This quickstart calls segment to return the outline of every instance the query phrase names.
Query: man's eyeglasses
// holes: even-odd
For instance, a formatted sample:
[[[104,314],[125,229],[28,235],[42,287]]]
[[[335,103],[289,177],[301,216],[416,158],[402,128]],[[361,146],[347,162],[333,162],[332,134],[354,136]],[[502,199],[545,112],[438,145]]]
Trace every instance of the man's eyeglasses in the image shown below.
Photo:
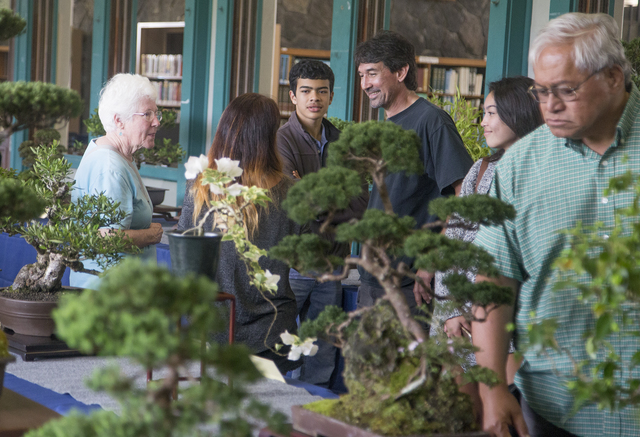
[[[538,103],[546,103],[550,95],[552,94],[557,98],[565,102],[570,102],[576,100],[577,96],[576,91],[592,77],[603,70],[599,70],[589,75],[584,81],[583,81],[574,87],[569,87],[565,85],[553,86],[551,88],[541,87],[533,85],[529,88],[529,92]]]
[[[152,122],[154,117],[157,118],[158,122],[162,121],[162,113],[160,110],[154,111],[150,111],[152,110],[142,113],[133,113],[133,115],[139,115],[144,116],[145,120],[148,122]]]

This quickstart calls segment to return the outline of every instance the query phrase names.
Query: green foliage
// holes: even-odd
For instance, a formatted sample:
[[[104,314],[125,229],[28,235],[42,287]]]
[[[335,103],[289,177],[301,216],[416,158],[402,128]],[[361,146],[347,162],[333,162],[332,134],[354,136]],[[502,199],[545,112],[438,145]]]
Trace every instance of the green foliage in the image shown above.
[[[97,137],[104,136],[106,133],[100,120],[98,112],[98,108],[95,108],[93,112],[89,118],[83,121],[87,129],[88,134],[93,137]]]
[[[47,222],[36,221],[25,223],[17,217],[11,216],[0,218],[0,230],[11,235],[19,234],[36,249],[38,256],[37,262],[23,267],[13,284],[13,289],[29,289],[35,291],[53,292],[61,289],[61,280],[65,266],[77,271],[95,272],[85,270],[81,261],[88,258],[95,259],[102,268],[107,268],[121,260],[124,252],[137,252],[137,248],[133,247],[121,233],[117,232],[102,237],[98,229],[112,227],[118,224],[124,217],[124,213],[119,209],[119,205],[103,195],[84,196],[75,203],[69,203],[70,192],[74,182],[67,182],[71,164],[63,158],[57,157],[58,144],[55,140],[51,146],[42,146],[36,149],[36,159],[32,171],[33,176],[19,188],[15,195],[28,196],[24,190],[28,189],[35,193],[33,202],[29,201],[39,211],[47,207]]]
[[[171,139],[167,138],[163,139],[157,139],[154,147],[150,149],[142,148],[134,153],[134,159],[139,168],[142,163],[145,163],[151,165],[159,165],[170,166],[181,162],[187,154],[178,143],[173,143]]]
[[[0,127],[6,129],[0,136],[0,140],[24,128],[32,128],[39,129],[50,128],[56,123],[61,122],[80,115],[83,107],[82,100],[77,92],[48,83],[19,81],[0,83]]]
[[[289,189],[287,197],[283,203],[283,207],[287,210],[289,217],[298,223],[303,224],[315,219],[321,214],[328,212],[334,213],[347,207],[353,197],[360,195],[362,191],[362,180],[356,171],[340,167],[326,167],[315,173],[310,173]]]
[[[36,218],[44,212],[45,204],[43,200],[36,197],[34,190],[26,186],[23,181],[16,179],[4,177],[0,176],[0,223],[3,218],[9,217],[18,222],[22,222]]]
[[[375,209],[368,209],[363,215],[362,219],[354,223],[343,223],[336,228],[336,240],[346,242],[352,241],[361,242],[365,242],[386,249],[394,249],[402,246],[403,242],[411,233],[415,225],[415,221],[411,216],[400,217],[388,214],[382,211]]]
[[[269,407],[247,399],[246,383],[257,381],[260,375],[249,358],[248,350],[244,346],[214,344],[205,346],[202,340],[211,330],[222,325],[216,310],[217,286],[205,277],[174,277],[167,269],[130,258],[110,272],[101,283],[99,291],[86,290],[80,295],[65,296],[54,315],[60,336],[69,344],[85,352],[130,357],[144,367],[166,367],[170,376],[142,387],[135,384],[134,379],[123,375],[116,365],[100,369],[88,381],[89,388],[107,392],[121,402],[121,414],[99,411],[88,416],[72,415],[53,421],[30,433],[30,437],[61,436],[206,436],[250,437],[257,423],[262,423],[281,431],[285,419],[282,414],[272,412]],[[168,382],[192,360],[202,361],[205,367],[201,380],[186,387]],[[233,384],[226,384],[212,377],[214,368],[217,376],[233,379]],[[172,401],[170,397],[174,388],[178,390],[178,400]],[[188,317],[188,323],[176,323],[184,316]]]
[[[429,203],[429,212],[440,217],[450,217],[454,215],[462,218],[468,222],[487,226],[496,225],[506,220],[511,220],[515,218],[516,212],[514,207],[487,195],[475,195],[471,196],[439,198],[434,200]]]
[[[44,145],[50,145],[57,141],[57,151],[56,158],[62,158],[67,149],[59,143],[61,136],[57,130],[53,129],[42,129],[35,132],[34,136],[34,140],[28,140],[21,143],[18,149],[19,154],[23,160],[22,162],[25,167],[30,167],[34,164],[36,157],[35,148]]]
[[[640,38],[637,38],[628,42],[623,40],[621,41],[625,51],[625,56],[630,63],[632,68],[632,79],[636,86],[640,86]]]
[[[328,117],[328,121],[332,123],[338,130],[342,131],[356,122],[353,121],[346,121],[341,119],[337,117]]]
[[[301,235],[292,235],[284,237],[278,245],[273,247],[269,251],[269,256],[282,261],[286,263],[300,272],[329,273],[333,271],[335,267],[344,264],[344,260],[338,257],[325,255],[330,251],[331,243],[315,234],[305,234]]]
[[[325,338],[331,340],[333,339],[329,337],[340,335],[336,329],[337,326],[348,320],[347,316],[342,309],[343,308],[333,305],[328,305],[318,317],[313,320],[306,319],[301,325],[299,329],[299,338],[304,339],[314,337]]]
[[[574,410],[587,403],[597,403],[600,408],[619,409],[640,403],[640,380],[637,376],[637,367],[640,362],[640,333],[637,329],[640,299],[640,210],[640,177],[630,172],[612,179],[603,196],[621,198],[632,196],[633,201],[628,207],[615,209],[614,226],[609,228],[600,223],[586,227],[579,223],[572,229],[564,232],[570,240],[570,247],[564,250],[554,264],[558,274],[554,289],[560,293],[574,293],[594,320],[583,334],[585,360],[578,361],[555,340],[559,321],[553,319],[539,319],[532,313],[526,339],[526,348],[541,354],[547,354],[551,351],[568,354],[576,366],[568,379],[567,386],[575,398]],[[639,350],[631,351],[632,359],[620,357],[618,344],[622,341],[636,345]]]
[[[23,18],[16,14],[10,9],[0,8],[0,41],[9,39],[19,35],[23,32],[26,26],[27,22]]]
[[[483,129],[480,123],[483,114],[480,108],[474,106],[460,95],[460,89],[456,89],[456,94],[452,102],[445,101],[436,95],[431,96],[430,101],[448,112],[452,118],[467,150],[474,162],[481,158],[491,154],[491,149],[485,145],[483,137]]]
[[[340,135],[339,139],[331,144],[327,162],[329,166],[340,166],[356,170],[360,174],[373,172],[379,162],[383,162],[387,171],[392,172],[404,171],[408,173],[417,174],[422,173],[423,169],[418,150],[421,145],[418,135],[413,131],[408,131],[391,122],[368,121],[361,123],[353,124],[345,128]]]

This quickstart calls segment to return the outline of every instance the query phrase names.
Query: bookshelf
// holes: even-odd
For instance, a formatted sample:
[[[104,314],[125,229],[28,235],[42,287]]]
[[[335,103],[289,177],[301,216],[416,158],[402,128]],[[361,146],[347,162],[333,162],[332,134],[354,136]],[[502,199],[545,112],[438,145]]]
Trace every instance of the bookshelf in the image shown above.
[[[473,106],[480,106],[484,99],[484,88],[486,69],[486,61],[481,59],[469,59],[423,56],[417,56],[416,60],[418,69],[417,74],[418,88],[417,93],[429,96],[436,95],[447,101],[452,101],[457,89],[460,89],[461,96],[470,101]]]
[[[279,70],[278,79],[278,96],[277,100],[283,122],[287,120],[295,108],[289,97],[289,83],[288,78],[291,67],[297,62],[302,59],[313,59],[322,61],[329,64],[330,54],[330,50],[304,49],[282,47],[280,50],[280,62],[278,66]]]
[[[136,73],[148,77],[156,88],[158,92],[158,107],[163,108],[170,108],[179,109],[181,103],[182,59],[184,22],[139,22],[137,26],[136,67]]]

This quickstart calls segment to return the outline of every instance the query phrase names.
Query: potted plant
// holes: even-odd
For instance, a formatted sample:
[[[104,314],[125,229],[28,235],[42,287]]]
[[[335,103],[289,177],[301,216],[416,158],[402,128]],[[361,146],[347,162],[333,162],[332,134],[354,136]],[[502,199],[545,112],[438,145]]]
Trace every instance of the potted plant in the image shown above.
[[[375,435],[395,435],[454,434],[476,430],[471,400],[458,390],[458,378],[492,384],[496,382],[495,374],[485,369],[474,367],[462,372],[466,356],[475,350],[469,341],[461,338],[447,339],[444,335],[430,339],[421,322],[414,318],[400,289],[400,279],[407,275],[422,283],[421,279],[402,262],[394,263],[393,259],[404,254],[415,259],[414,267],[432,271],[453,271],[444,282],[451,292],[449,304],[463,307],[467,301],[480,306],[510,303],[514,298],[510,290],[490,284],[471,284],[462,272],[472,268],[489,276],[497,275],[490,256],[475,246],[432,232],[430,228],[448,225],[443,220],[414,230],[415,221],[410,217],[399,217],[393,212],[384,181],[387,172],[422,172],[418,156],[419,140],[415,132],[403,130],[391,122],[366,122],[347,127],[330,150],[327,167],[303,178],[290,190],[284,206],[292,219],[300,223],[323,217],[323,232],[333,232],[337,241],[357,241],[361,246],[361,257],[341,259],[327,256],[327,243],[315,235],[290,236],[270,251],[270,255],[287,262],[297,270],[313,274],[320,280],[340,280],[346,278],[350,269],[358,266],[375,275],[386,294],[376,305],[346,314],[338,307],[328,307],[316,320],[301,324],[298,337],[285,333],[282,342],[291,345],[291,359],[310,351],[311,339],[318,336],[341,347],[345,362],[344,380],[350,393],[337,400],[325,400],[294,411],[294,427],[302,431],[312,431],[331,436],[347,433],[346,428],[336,431],[316,421],[309,430],[309,421],[319,419],[311,410],[367,430]],[[442,199],[432,203],[431,211],[443,219],[455,212],[468,220],[483,223],[498,223],[514,214],[513,208],[487,196]],[[332,215],[346,207],[351,197],[359,193],[361,177],[367,173],[377,185],[385,206],[384,210],[367,210],[361,220],[344,223],[332,229],[330,225]],[[339,265],[344,265],[341,275],[332,274]],[[428,321],[429,314],[425,312],[424,321]]]
[[[60,335],[72,346],[86,353],[110,356],[125,356],[140,364],[140,373],[144,374],[147,368],[165,368],[166,377],[141,387],[135,385],[135,378],[122,375],[117,367],[107,367],[98,370],[88,383],[91,388],[108,392],[121,402],[120,414],[101,410],[88,415],[73,414],[47,423],[42,428],[29,432],[29,436],[38,437],[63,435],[73,437],[116,435],[120,436],[185,435],[251,436],[253,427],[268,425],[280,429],[285,417],[280,413],[272,413],[269,407],[247,398],[246,384],[261,378],[250,359],[247,348],[241,345],[205,344],[204,340],[211,331],[223,324],[215,304],[218,287],[205,277],[190,275],[183,277],[173,275],[166,269],[131,258],[112,269],[110,274],[101,282],[99,291],[86,290],[80,295],[65,295],[54,315]],[[188,363],[199,360],[203,366],[201,375],[188,374]],[[187,387],[178,385],[178,378],[186,373],[191,382]],[[187,316],[189,323],[175,324],[183,316]]]
[[[96,259],[103,269],[116,263],[123,257],[122,253],[135,250],[124,236],[117,232],[101,237],[99,228],[109,227],[122,219],[124,213],[108,198],[103,195],[84,196],[78,203],[69,203],[70,192],[75,182],[67,182],[71,164],[62,158],[56,158],[58,144],[55,140],[52,145],[39,147],[35,150],[36,160],[31,171],[34,175],[27,181],[20,180],[15,172],[4,171],[0,175],[3,191],[0,197],[10,193],[7,187],[20,191],[30,187],[35,194],[25,204],[39,205],[45,213],[45,220],[25,221],[27,214],[15,210],[12,215],[0,217],[0,231],[13,235],[20,235],[37,251],[37,262],[23,266],[11,286],[0,294],[0,323],[16,332],[27,335],[50,336],[54,327],[49,315],[62,288],[62,277],[67,267],[77,271],[95,274],[100,272],[85,269],[82,262],[86,258]],[[42,324],[34,324],[25,313],[25,307],[33,308]]]

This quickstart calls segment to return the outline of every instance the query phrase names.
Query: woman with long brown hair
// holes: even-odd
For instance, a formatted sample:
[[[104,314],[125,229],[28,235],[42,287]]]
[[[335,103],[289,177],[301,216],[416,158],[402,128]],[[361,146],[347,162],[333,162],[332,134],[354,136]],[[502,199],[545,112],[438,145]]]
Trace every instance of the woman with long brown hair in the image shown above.
[[[275,101],[259,94],[249,93],[233,99],[221,116],[213,142],[208,154],[209,168],[216,169],[216,159],[227,158],[238,161],[243,171],[237,182],[246,186],[255,186],[267,189],[272,202],[265,207],[251,205],[243,210],[247,235],[251,242],[260,248],[267,250],[287,235],[301,234],[301,227],[289,219],[280,205],[293,181],[283,175],[282,166],[276,146],[276,134],[279,127],[280,113]],[[222,291],[236,295],[237,304],[235,337],[237,342],[245,344],[257,355],[273,360],[283,373],[300,365],[271,350],[279,339],[279,334],[285,330],[293,333],[296,329],[296,301],[288,280],[289,267],[281,262],[263,256],[259,261],[262,268],[280,276],[277,294],[270,296],[271,303],[267,302],[256,288],[251,286],[244,262],[239,259],[233,241],[221,242],[221,253],[217,271],[217,281]],[[211,202],[217,200],[217,195],[211,193],[209,185],[201,185],[201,174],[196,180],[188,181],[182,212],[178,226],[179,231],[190,229],[202,219]],[[214,229],[213,214],[205,222],[205,230]],[[276,321],[269,331],[275,312],[273,305],[277,308]],[[225,335],[220,333],[216,338],[224,342]]]

